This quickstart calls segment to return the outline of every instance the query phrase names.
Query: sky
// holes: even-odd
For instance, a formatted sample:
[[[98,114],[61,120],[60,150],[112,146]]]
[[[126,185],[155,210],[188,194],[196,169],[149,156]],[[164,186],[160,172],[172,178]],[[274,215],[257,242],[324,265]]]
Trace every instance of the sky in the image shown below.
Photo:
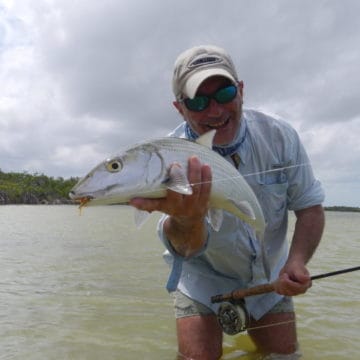
[[[183,120],[172,105],[171,79],[174,61],[183,50],[195,45],[212,44],[223,47],[231,54],[240,78],[244,81],[244,106],[277,116],[290,123],[298,132],[310,157],[316,177],[322,182],[326,193],[325,205],[360,206],[360,20],[360,0],[199,0],[195,1],[133,0],[0,0],[0,170],[5,171],[40,173],[55,177],[83,176],[99,162],[120,149],[140,141],[166,135]]]

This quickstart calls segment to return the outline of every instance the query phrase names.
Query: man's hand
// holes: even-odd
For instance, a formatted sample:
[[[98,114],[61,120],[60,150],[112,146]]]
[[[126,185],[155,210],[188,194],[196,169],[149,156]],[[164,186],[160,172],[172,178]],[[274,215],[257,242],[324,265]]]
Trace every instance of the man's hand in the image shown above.
[[[311,258],[317,247],[320,241],[324,227],[325,220],[324,211],[321,205],[318,205],[295,211],[296,217],[295,229],[289,253],[288,259],[284,267],[281,271],[278,279],[275,283],[275,291],[280,294],[292,296],[305,293],[311,286],[311,280],[306,265]]]
[[[311,286],[312,284],[309,272],[305,266],[300,264],[293,263],[291,264],[287,264],[281,271],[278,279],[274,283],[275,291],[280,294],[289,296],[293,296],[305,293]]]
[[[192,195],[185,195],[169,190],[165,198],[151,199],[137,198],[130,200],[131,205],[141,210],[150,211],[160,211],[171,216],[165,220],[164,229],[166,235],[174,248],[180,255],[189,256],[201,249],[205,242],[206,238],[206,230],[204,220],[208,210],[211,187],[212,176],[210,166],[202,164],[196,156],[191,156],[188,161],[188,180],[192,187]],[[172,166],[179,166],[175,164]]]

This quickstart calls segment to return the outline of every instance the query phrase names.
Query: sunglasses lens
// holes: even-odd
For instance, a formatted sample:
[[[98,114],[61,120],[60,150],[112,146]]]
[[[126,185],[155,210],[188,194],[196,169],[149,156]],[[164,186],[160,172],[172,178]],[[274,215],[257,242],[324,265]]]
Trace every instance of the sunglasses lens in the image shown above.
[[[232,85],[230,86],[229,86],[219,90],[215,95],[214,97],[217,102],[221,104],[227,103],[233,100],[235,97],[237,93],[237,87]]]
[[[211,97],[215,99],[217,103],[222,104],[227,103],[231,101],[236,97],[237,91],[237,86],[231,85],[218,90],[215,94],[207,96],[205,95],[201,95],[197,96],[192,99],[188,98],[184,99],[184,102],[187,108],[192,111],[199,112],[204,110],[208,107]]]
[[[196,97],[192,99],[188,98],[184,100],[186,106],[189,110],[194,111],[201,111],[205,109],[208,106],[209,102],[209,98],[205,96],[196,96]]]

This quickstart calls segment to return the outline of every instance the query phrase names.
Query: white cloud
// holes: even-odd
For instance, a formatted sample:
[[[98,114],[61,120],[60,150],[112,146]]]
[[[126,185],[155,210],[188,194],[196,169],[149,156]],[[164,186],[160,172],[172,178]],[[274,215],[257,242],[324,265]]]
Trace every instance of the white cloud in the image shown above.
[[[172,2],[152,1],[105,0],[100,2],[57,0],[7,0],[0,6],[0,168],[6,171],[36,171],[55,176],[76,176],[84,174],[97,161],[124,146],[146,138],[164,135],[181,121],[173,108],[170,82],[173,62],[178,54],[187,47],[203,43],[214,43],[224,47],[231,53],[240,75],[245,82],[245,105],[278,115],[293,124],[299,132],[314,163],[315,171],[326,186],[331,202],[338,198],[347,181],[353,191],[344,195],[344,200],[355,205],[360,205],[360,191],[355,188],[359,178],[359,147],[356,135],[360,131],[358,100],[360,82],[358,68],[360,60],[360,25],[356,15],[360,9],[360,2],[352,0],[342,2],[333,0],[274,0],[265,4],[260,0],[230,0],[224,3],[214,0]]]

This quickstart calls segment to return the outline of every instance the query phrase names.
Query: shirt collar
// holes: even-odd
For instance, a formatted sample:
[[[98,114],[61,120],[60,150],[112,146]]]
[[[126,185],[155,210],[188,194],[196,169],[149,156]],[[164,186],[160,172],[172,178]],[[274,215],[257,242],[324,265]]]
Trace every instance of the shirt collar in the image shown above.
[[[242,145],[245,139],[247,131],[247,127],[245,117],[242,115],[240,126],[239,130],[237,135],[231,143],[226,145],[227,146],[213,146],[213,150],[219,153],[220,155],[225,156],[229,156],[235,153],[239,153],[241,149],[241,145]],[[189,123],[185,123],[185,134],[187,138],[192,140],[196,140],[198,136],[191,128],[188,124]],[[242,159],[241,157],[241,161],[243,161]]]

